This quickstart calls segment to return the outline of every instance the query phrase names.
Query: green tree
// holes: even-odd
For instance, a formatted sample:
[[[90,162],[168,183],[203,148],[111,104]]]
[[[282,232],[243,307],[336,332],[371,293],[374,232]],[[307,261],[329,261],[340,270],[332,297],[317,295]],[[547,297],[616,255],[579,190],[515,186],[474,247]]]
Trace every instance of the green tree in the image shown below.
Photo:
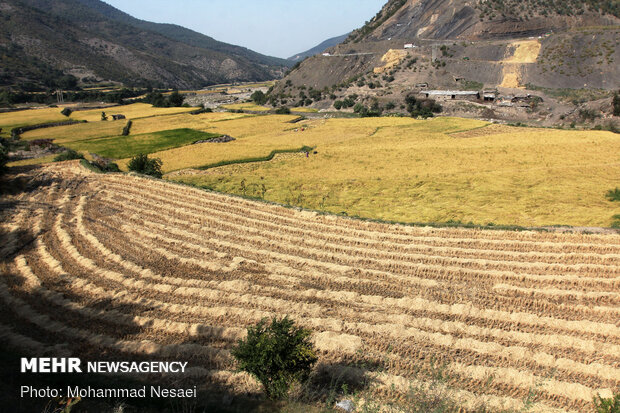
[[[277,114],[283,115],[290,114],[291,112],[289,108],[285,106],[283,106],[279,108],[274,112]]]
[[[8,149],[4,146],[2,142],[0,142],[0,174],[1,174],[5,171],[6,165],[8,161]]]
[[[148,158],[148,154],[142,154],[142,153],[133,157],[130,161],[128,165],[128,169],[142,174],[153,176],[157,178],[161,178],[163,174],[161,170],[162,162],[159,158]]]
[[[275,317],[269,323],[267,319],[263,319],[255,327],[248,327],[246,340],[240,340],[232,352],[239,365],[239,370],[247,372],[254,376],[262,385],[269,399],[280,399],[287,394],[292,382],[306,380],[317,360],[313,346],[310,340],[311,331],[297,326],[287,316],[279,320]]]
[[[80,153],[72,149],[70,149],[54,157],[53,161],[56,162],[60,162],[70,160],[80,159],[84,159],[84,156]]]
[[[620,95],[619,93],[615,93],[613,99],[613,115],[616,116],[620,116]]]
[[[168,106],[171,107],[180,107],[182,106],[184,101],[184,97],[176,90],[172,92],[168,98]]]
[[[250,95],[250,99],[256,103],[258,105],[264,105],[267,101],[267,97],[262,91],[258,90]]]

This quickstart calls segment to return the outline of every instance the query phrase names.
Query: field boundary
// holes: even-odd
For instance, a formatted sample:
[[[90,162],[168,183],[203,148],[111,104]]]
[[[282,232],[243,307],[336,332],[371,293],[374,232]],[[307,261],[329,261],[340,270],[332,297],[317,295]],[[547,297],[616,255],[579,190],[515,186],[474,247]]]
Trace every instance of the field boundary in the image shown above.
[[[267,156],[261,157],[246,158],[234,160],[221,161],[216,163],[206,165],[191,169],[205,170],[214,168],[224,166],[235,164],[240,164],[271,161],[276,154],[291,153],[307,152],[313,150],[313,147],[305,146],[300,147],[302,148],[288,149],[277,149],[270,152]]]

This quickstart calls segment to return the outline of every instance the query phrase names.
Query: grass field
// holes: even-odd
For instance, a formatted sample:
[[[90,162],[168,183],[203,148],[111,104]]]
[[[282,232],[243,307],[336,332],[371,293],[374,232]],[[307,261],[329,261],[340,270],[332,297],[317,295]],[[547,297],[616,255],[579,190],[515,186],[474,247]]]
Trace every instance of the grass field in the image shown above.
[[[321,366],[314,377],[321,383],[345,383],[363,396],[387,403],[401,400],[415,388],[432,397],[453,398],[464,411],[503,413],[593,413],[593,396],[610,397],[620,384],[619,268],[620,237],[617,233],[599,234],[502,231],[386,225],[290,209],[135,176],[90,173],[74,161],[22,172],[15,179],[27,190],[7,195],[7,207],[0,210],[3,239],[0,268],[0,343],[18,349],[20,356],[64,353],[83,359],[189,361],[187,384],[208,392],[210,386],[223,386],[231,396],[260,393],[257,382],[239,371],[229,351],[260,318],[287,315],[311,332]],[[415,123],[419,135],[424,128],[458,126],[459,119]],[[460,159],[444,161],[446,169],[465,168]],[[157,383],[156,375],[138,379]],[[330,394],[324,388],[317,405]],[[443,378],[437,385],[437,370]]]
[[[65,144],[65,146],[78,151],[97,154],[107,158],[120,159],[129,158],[139,153],[151,153],[192,144],[194,142],[220,136],[219,134],[214,134],[186,128],[184,129],[179,129],[127,136],[118,136],[107,138],[95,139],[73,142]]]

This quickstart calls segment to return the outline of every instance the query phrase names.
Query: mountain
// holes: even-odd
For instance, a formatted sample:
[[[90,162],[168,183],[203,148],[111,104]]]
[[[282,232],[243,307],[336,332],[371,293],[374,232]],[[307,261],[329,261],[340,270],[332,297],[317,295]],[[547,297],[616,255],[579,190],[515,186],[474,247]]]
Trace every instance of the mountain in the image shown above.
[[[618,24],[620,13],[620,2],[603,0],[413,0],[389,0],[379,13],[363,27],[352,32],[346,43],[385,40],[390,38],[409,39],[449,39],[472,40],[510,38],[539,35],[551,31],[558,31],[587,26],[602,26]]]
[[[121,82],[127,86],[142,85],[182,88],[198,88],[211,84],[238,81],[261,81],[278,77],[291,63],[286,60],[262,55],[245,48],[224,43],[191,30],[176,25],[153,23],[137,19],[99,0],[0,0],[0,87],[18,83],[51,85],[64,75],[71,75],[83,79]]]
[[[488,88],[503,87],[522,88],[529,84],[547,88],[584,88],[615,89],[620,83],[620,2],[604,0],[568,0],[560,2],[555,0],[389,0],[377,14],[362,27],[352,32],[344,42],[329,49],[331,56],[316,55],[307,59],[288,74],[284,81],[278,83],[274,91],[279,96],[294,96],[298,93],[285,88],[305,86],[316,89],[352,87],[356,84],[359,92],[392,94],[396,88],[411,90],[416,83],[439,89],[461,89],[467,85]]]
[[[331,47],[333,47],[339,44],[348,38],[350,34],[346,34],[344,35],[331,38],[308,50],[304,52],[300,53],[288,58],[289,61],[297,62],[302,60],[306,58],[320,53]]]

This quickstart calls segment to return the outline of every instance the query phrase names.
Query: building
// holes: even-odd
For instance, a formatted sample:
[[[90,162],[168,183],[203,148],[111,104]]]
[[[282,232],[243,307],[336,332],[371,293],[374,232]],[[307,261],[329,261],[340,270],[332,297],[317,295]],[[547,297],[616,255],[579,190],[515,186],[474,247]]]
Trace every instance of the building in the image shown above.
[[[479,91],[462,91],[440,90],[430,90],[421,92],[421,94],[428,98],[439,100],[480,100],[481,96]]]
[[[404,47],[406,49],[413,49],[414,47],[415,46],[411,43],[407,43],[409,44],[405,44]]]
[[[483,100],[486,102],[495,102],[498,94],[497,91],[483,91]]]

